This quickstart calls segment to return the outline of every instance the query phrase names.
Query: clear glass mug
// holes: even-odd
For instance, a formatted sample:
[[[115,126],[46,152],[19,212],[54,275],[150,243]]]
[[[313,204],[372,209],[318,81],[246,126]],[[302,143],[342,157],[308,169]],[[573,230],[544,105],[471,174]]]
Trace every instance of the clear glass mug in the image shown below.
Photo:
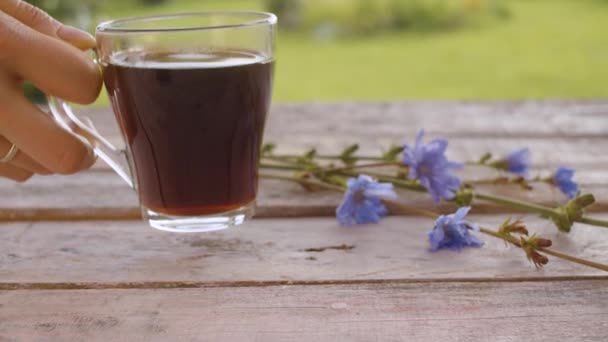
[[[97,48],[96,61],[101,65],[105,85],[126,146],[124,150],[118,149],[75,116],[69,105],[60,99],[49,97],[49,106],[55,119],[66,129],[77,126],[82,137],[93,143],[96,155],[103,160],[138,193],[144,219],[154,228],[175,232],[199,232],[217,230],[241,224],[253,215],[257,186],[259,153],[272,90],[274,42],[277,18],[271,13],[230,11],[226,12],[206,12],[113,20],[100,24],[96,31]]]

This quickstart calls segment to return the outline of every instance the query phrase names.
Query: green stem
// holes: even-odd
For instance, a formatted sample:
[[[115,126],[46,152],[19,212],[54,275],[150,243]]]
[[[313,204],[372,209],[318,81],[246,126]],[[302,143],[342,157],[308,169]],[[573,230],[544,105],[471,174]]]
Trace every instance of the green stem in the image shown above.
[[[464,163],[465,165],[474,166],[479,166],[494,170],[501,171],[507,171],[506,168],[506,164],[503,168],[503,164],[507,162],[501,161],[502,160],[496,161],[490,161],[492,160],[482,163],[478,161],[468,161]]]
[[[293,177],[276,175],[260,174],[260,178],[281,180],[294,182],[299,184],[304,185],[316,186],[324,188],[328,190],[331,190],[339,192],[342,192],[346,189],[337,185],[327,183],[322,181],[302,179]]]
[[[550,249],[540,247],[536,249],[540,252],[554,256],[558,258],[590,267],[605,271],[608,271],[608,265],[580,258],[564,253]],[[487,228],[481,227],[479,232],[498,238],[502,239],[520,248],[522,247],[520,241],[515,238],[508,236],[504,236],[493,230]]]
[[[266,164],[264,164],[260,163],[259,166],[260,168],[267,169],[287,170],[299,171],[303,171],[302,167],[287,165]]]
[[[483,200],[515,208],[521,209],[528,212],[536,213],[550,217],[554,217],[560,214],[551,208],[536,204],[505,197],[474,192],[474,197]],[[573,220],[576,222],[594,226],[608,228],[608,221],[590,218],[588,217],[581,217],[583,218]]]
[[[294,159],[293,161],[279,156],[269,155],[271,156],[262,156],[262,159],[270,160],[275,161],[289,163],[294,163],[295,161]]]
[[[300,184],[307,185],[316,186],[324,188],[329,190],[333,190],[339,192],[343,192],[345,188],[332,184],[320,181],[314,180],[303,179],[294,177],[277,175],[261,174],[260,175],[261,178],[281,180],[293,182]],[[383,198],[382,200],[384,203],[408,212],[414,213],[434,219],[439,218],[439,214],[435,212],[407,205],[394,200],[390,199]]]
[[[475,192],[473,196],[477,199],[492,202],[508,207],[520,209],[528,212],[540,214],[549,217],[555,217],[561,215],[552,208],[512,198]],[[380,181],[389,182],[396,186],[410,190],[420,192],[424,192],[427,190],[421,185],[414,182],[367,171],[365,174],[376,178]],[[318,169],[307,170],[313,174],[322,172],[329,173],[333,173],[344,176],[357,177],[359,173],[349,170],[339,169],[333,170],[330,168],[316,168]],[[608,221],[585,217],[575,220],[576,222],[594,226],[608,228]],[[284,165],[260,164],[260,168],[265,168],[272,169],[302,171],[301,167],[293,165]]]
[[[401,166],[405,168],[406,168],[403,164],[396,162],[383,161],[381,162],[369,163],[359,164],[341,167],[338,168],[328,169],[329,171],[334,172],[346,170],[347,170],[376,167],[391,166]]]
[[[380,181],[389,182],[396,186],[410,190],[420,192],[424,192],[427,190],[423,186],[419,184],[412,181],[397,178],[377,173],[366,172],[365,174],[369,176],[373,177]],[[350,171],[344,171],[339,173],[343,175],[356,176],[360,175],[358,173]]]
[[[575,221],[577,222],[595,226],[604,227],[608,228],[608,221],[590,218],[588,217],[583,217]]]
[[[379,167],[388,166],[401,166],[405,168],[407,167],[398,162],[382,160],[377,162],[351,165],[339,167],[338,168],[332,167],[333,168],[327,167],[328,168],[319,167],[319,169],[326,171],[330,171],[334,172],[343,170],[347,170],[365,168]],[[264,159],[284,163],[290,164],[295,167],[302,167],[299,165],[295,164],[295,161],[285,159],[281,157],[275,156],[266,156],[262,158]]]
[[[341,160],[343,156],[339,155],[316,155],[313,157],[317,159],[330,160]],[[377,161],[381,161],[385,160],[381,157],[367,156],[361,156],[353,155],[352,157],[358,159],[356,160]],[[270,156],[273,157],[281,159],[293,159],[295,160],[301,158],[303,157],[299,155],[293,155],[286,154],[282,155],[274,155]],[[264,156],[264,158],[271,157],[269,156]]]
[[[422,192],[427,190],[419,184],[409,181],[376,173],[372,173],[366,172],[365,174],[376,178],[381,181],[394,183],[393,185],[415,191]],[[329,173],[352,177],[357,177],[360,173],[348,170],[339,169],[335,170],[328,168],[315,168],[307,171],[313,174],[324,172]],[[287,165],[265,164],[263,163],[258,166],[264,169],[292,170],[295,171],[304,171],[301,167],[293,165]]]
[[[343,187],[315,180],[302,179],[293,177],[276,175],[260,174],[260,177],[268,179],[274,179],[288,181],[308,185],[321,187],[330,190],[341,192],[345,190]],[[565,260],[601,270],[608,271],[608,265],[595,262],[573,256],[568,254],[545,248],[538,248],[538,250],[545,253]],[[438,217],[438,213],[414,207],[389,199],[382,199],[385,203],[409,212],[415,213],[434,219]],[[520,248],[521,248],[520,242],[514,238],[504,236],[495,231],[482,227],[479,232],[507,241]]]
[[[550,249],[544,248],[538,248],[538,251],[572,262],[576,263],[608,272],[608,265],[580,258],[564,253]]]
[[[383,162],[381,163],[376,163],[362,164],[344,167],[337,168],[327,167],[314,167],[310,169],[306,169],[302,166],[291,164],[272,164],[260,163],[260,168],[278,169],[285,170],[293,170],[306,171],[314,173],[324,172],[327,173],[333,173],[349,175],[358,175],[360,174],[349,170],[361,168],[371,167],[386,166],[390,166],[394,164],[387,162]],[[386,176],[386,175],[374,173],[370,173],[366,172],[365,174],[372,176],[373,175]]]
[[[496,178],[484,179],[474,180],[465,182],[468,184],[477,185],[496,185],[507,184],[511,185],[516,184],[521,184],[521,180],[517,178],[497,177]],[[524,179],[525,183],[547,183],[547,181],[541,179],[536,178],[528,180]]]
[[[376,176],[378,180],[386,182],[390,182],[396,186],[410,190],[418,192],[426,192],[427,190],[421,185],[417,183],[392,177],[378,175]]]
[[[529,212],[541,214],[550,217],[554,217],[559,214],[554,209],[540,205],[519,200],[505,197],[474,192],[474,197],[478,199],[484,200],[507,206],[514,208],[521,209]]]

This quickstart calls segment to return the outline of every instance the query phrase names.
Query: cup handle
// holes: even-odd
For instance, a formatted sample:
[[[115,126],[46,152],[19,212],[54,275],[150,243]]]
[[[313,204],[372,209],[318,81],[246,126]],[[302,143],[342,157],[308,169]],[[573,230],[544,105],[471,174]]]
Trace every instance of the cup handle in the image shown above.
[[[63,100],[52,96],[47,96],[48,104],[51,112],[56,122],[65,129],[73,133],[91,143],[96,156],[101,159],[106,163],[132,188],[134,188],[134,182],[129,171],[126,151],[116,147],[94,129],[82,122],[73,112],[69,104]],[[72,128],[75,124],[79,129],[77,134]]]

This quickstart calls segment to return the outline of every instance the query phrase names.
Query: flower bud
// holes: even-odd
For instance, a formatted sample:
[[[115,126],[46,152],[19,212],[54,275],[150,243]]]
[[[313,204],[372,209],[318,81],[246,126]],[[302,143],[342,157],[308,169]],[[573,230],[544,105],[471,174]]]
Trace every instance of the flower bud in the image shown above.
[[[531,256],[530,258],[531,260],[537,268],[539,268],[548,263],[548,258],[545,256],[535,251],[533,251]]]
[[[551,247],[552,245],[552,241],[548,239],[542,238],[536,238],[536,243],[538,247],[544,248]]]
[[[472,202],[474,197],[473,195],[473,191],[471,188],[463,186],[455,192],[453,201],[460,207],[466,206],[470,206]]]
[[[529,232],[528,231],[526,226],[523,221],[519,220],[515,221],[511,223],[507,223],[510,221],[505,222],[505,223],[501,229],[503,232],[508,233],[514,233],[518,234],[525,235],[527,236]]]

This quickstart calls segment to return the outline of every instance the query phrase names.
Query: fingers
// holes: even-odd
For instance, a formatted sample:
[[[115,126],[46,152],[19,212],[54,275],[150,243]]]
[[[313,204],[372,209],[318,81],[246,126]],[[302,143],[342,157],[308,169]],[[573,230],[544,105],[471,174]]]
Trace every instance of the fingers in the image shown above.
[[[32,177],[33,173],[12,165],[4,163],[0,163],[0,176],[4,177],[20,182],[24,182]]]
[[[101,73],[97,66],[81,51],[95,47],[95,40],[91,35],[72,27],[61,24],[43,11],[21,0],[1,0],[0,5],[0,155],[6,155],[14,145],[18,148],[18,152],[10,161],[0,163],[0,175],[18,181],[25,181],[35,173],[42,174],[58,173],[63,174],[70,174],[91,166],[95,160],[90,144],[85,140],[63,129],[48,115],[25,99],[20,90],[21,80],[26,79],[31,81],[46,93],[79,103],[89,103],[95,100],[101,88]]]
[[[43,112],[36,106],[30,103],[18,90],[11,87],[0,77],[0,134],[18,147],[20,151],[30,157],[46,169],[54,173],[69,174],[88,168],[95,162],[93,152],[88,142],[65,130],[56,123],[53,118]]]
[[[3,0],[0,4],[0,10],[13,17],[24,24],[43,34],[59,38],[82,50],[92,49],[96,46],[95,38],[91,35],[85,32],[70,26],[64,25],[50,16],[45,12],[34,6],[22,0]]]
[[[16,19],[0,11],[0,62],[9,70],[13,71],[21,77],[29,80],[46,93],[52,95],[60,97],[66,100],[84,104],[93,102],[99,94],[102,82],[100,70],[86,54],[74,47],[56,38],[41,33],[25,25]]]
[[[51,172],[38,163],[21,151],[19,150],[15,156],[10,162],[6,162],[9,164],[30,172],[45,175],[51,174]],[[0,137],[0,155],[5,156],[10,150],[13,144],[4,137]]]

